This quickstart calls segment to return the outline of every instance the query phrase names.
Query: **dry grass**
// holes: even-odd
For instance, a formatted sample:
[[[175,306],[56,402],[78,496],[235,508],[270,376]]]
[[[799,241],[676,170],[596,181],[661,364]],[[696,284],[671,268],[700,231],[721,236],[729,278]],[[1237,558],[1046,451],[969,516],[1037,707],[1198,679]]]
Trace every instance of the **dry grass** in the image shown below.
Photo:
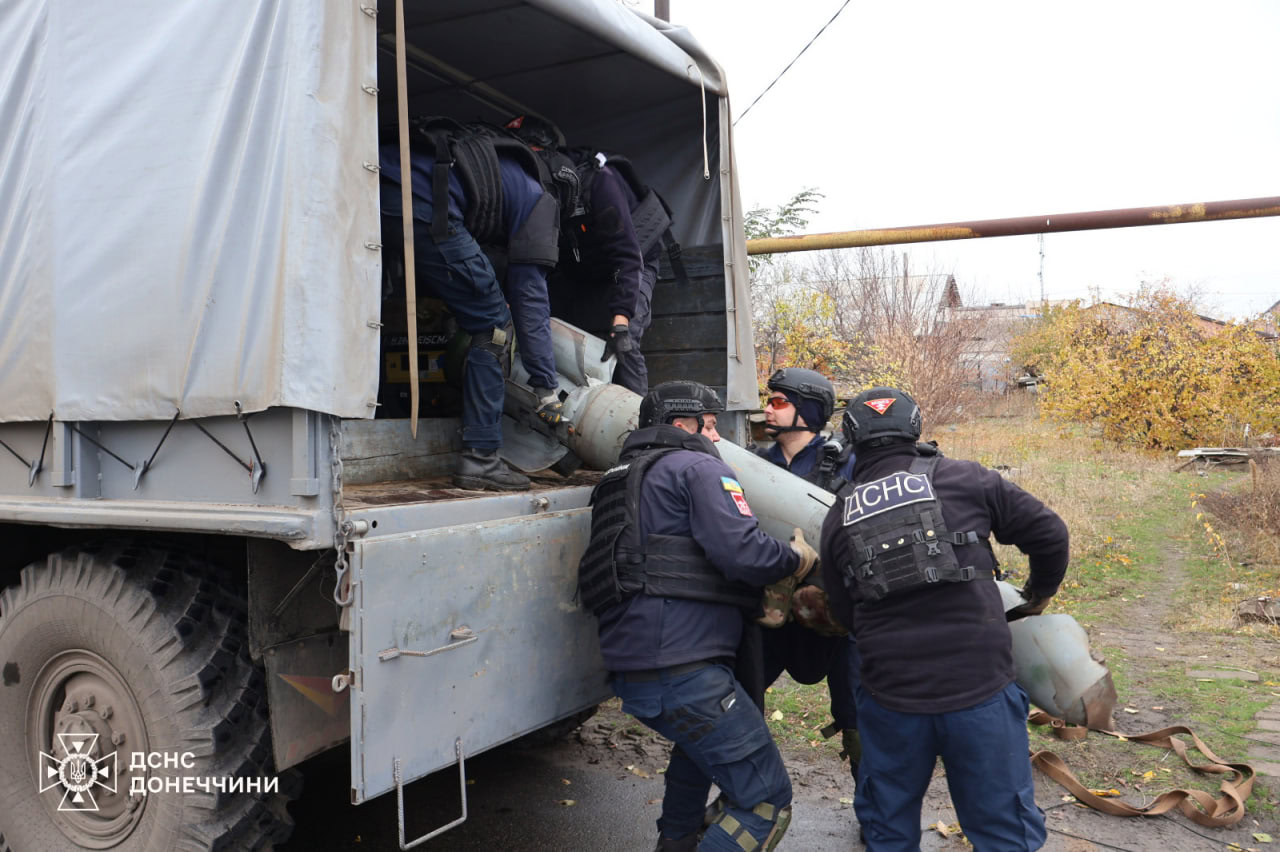
[[[1201,500],[1202,505],[1223,524],[1245,540],[1249,550],[1258,560],[1273,563],[1280,562],[1280,461],[1251,462],[1249,481],[1231,490],[1206,493]]]

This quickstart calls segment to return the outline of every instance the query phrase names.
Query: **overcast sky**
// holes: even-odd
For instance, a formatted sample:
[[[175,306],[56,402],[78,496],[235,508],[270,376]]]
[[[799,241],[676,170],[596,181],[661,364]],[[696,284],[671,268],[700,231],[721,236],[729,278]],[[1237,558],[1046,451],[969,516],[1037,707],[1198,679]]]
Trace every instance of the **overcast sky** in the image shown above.
[[[998,2],[852,0],[837,19],[735,128],[740,183],[747,206],[777,205],[805,186],[827,194],[811,232],[1280,196],[1280,4],[1277,0]],[[1107,298],[1133,291],[1141,281],[1170,277],[1179,288],[1199,285],[1217,316],[1255,315],[1280,299],[1280,217],[1045,236],[1044,280],[1048,298],[1087,297],[1094,286]],[[688,27],[727,71],[735,119],[839,8],[844,0],[670,0],[672,22]],[[1017,301],[1038,297],[1038,237],[1023,236],[898,247],[909,252],[912,271],[949,271],[988,301]],[[652,12],[652,0],[637,0],[637,8]]]

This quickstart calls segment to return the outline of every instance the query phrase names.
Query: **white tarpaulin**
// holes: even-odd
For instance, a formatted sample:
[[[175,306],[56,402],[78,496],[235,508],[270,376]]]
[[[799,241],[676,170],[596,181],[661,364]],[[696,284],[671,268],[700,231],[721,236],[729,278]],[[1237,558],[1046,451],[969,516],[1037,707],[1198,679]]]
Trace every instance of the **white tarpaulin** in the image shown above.
[[[377,162],[380,98],[386,117],[395,115],[391,2],[372,16],[373,0],[137,0],[124,4],[75,0],[0,0],[0,420],[159,420],[221,415],[285,405],[352,417],[370,417],[377,394],[381,299]],[[675,234],[688,245],[725,244],[730,323],[727,380],[731,407],[755,403],[755,371],[746,303],[746,265],[723,75],[686,31],[635,14],[612,0],[408,0],[410,113],[474,116],[478,104],[492,121],[527,108],[559,120],[571,135],[630,155],[676,209]]]
[[[136,0],[124,4],[77,0],[2,0],[0,9],[0,420],[126,420],[208,416],[288,405],[365,418],[376,395],[379,303],[378,243],[377,175],[363,165],[376,160],[376,98],[371,91],[376,82],[376,23],[351,0]]]

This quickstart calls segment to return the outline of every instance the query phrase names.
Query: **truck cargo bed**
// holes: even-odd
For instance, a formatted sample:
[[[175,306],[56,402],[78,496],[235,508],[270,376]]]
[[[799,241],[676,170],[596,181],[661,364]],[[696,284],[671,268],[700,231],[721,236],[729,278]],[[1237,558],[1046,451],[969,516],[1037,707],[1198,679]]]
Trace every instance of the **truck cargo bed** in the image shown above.
[[[344,488],[344,505],[348,511],[373,507],[453,500],[463,500],[495,496],[493,492],[466,490],[453,486],[449,475],[419,479],[387,481],[349,485]],[[548,471],[531,474],[532,488],[527,492],[503,492],[517,494],[533,494],[554,489],[578,486],[594,486],[601,476],[602,472],[581,470],[567,478]]]

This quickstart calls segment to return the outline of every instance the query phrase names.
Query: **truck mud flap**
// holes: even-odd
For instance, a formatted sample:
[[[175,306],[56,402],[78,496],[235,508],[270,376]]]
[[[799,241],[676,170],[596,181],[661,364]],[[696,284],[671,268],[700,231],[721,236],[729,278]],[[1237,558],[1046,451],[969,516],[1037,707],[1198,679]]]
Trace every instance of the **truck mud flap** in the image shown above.
[[[352,801],[355,805],[440,769],[458,764],[460,751],[471,756],[605,700],[609,695],[593,617],[575,601],[577,565],[589,535],[589,509],[584,508],[384,536],[373,536],[353,542],[353,601],[350,652]]]

